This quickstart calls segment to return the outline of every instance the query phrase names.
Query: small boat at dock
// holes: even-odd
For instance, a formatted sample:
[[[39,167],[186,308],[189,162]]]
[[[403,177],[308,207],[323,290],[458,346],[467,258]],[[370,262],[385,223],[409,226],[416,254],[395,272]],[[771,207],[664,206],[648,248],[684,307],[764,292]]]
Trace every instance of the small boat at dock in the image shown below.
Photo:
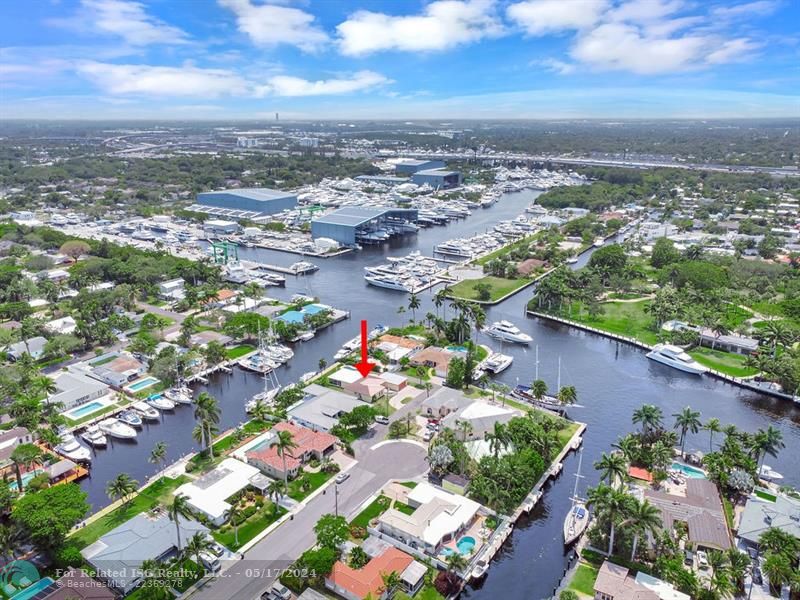
[[[147,420],[151,420],[158,421],[160,418],[160,412],[145,402],[143,401],[136,401],[131,406],[132,410],[136,411],[143,419]]]
[[[138,428],[142,427],[143,422],[141,416],[132,410],[125,410],[117,415],[117,418],[123,423],[132,427]]]
[[[92,457],[90,449],[80,443],[74,435],[70,432],[66,431],[60,435],[61,442],[54,447],[55,452],[64,457],[76,462],[90,462]]]
[[[147,399],[146,403],[152,407],[160,411],[169,411],[174,410],[175,406],[175,402],[163,396],[159,395],[154,395]]]
[[[98,423],[99,430],[105,434],[118,439],[136,439],[137,433],[135,429],[116,418],[111,417],[103,420]]]

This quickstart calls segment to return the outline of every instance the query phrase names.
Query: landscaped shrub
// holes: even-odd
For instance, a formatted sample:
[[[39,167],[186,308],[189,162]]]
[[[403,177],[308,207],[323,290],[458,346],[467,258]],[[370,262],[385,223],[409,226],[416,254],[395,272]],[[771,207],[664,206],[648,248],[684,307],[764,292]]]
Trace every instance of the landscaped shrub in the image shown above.
[[[367,536],[367,528],[355,525],[350,525],[349,530],[352,537],[356,539],[365,539]]]
[[[435,588],[443,597],[449,597],[459,591],[459,581],[458,576],[453,573],[442,571],[436,577],[434,583]]]

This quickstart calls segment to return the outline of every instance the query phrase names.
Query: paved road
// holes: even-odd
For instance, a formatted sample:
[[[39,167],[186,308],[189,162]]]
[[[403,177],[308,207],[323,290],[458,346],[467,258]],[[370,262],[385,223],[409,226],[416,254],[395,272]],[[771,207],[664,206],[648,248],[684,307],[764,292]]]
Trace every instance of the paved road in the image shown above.
[[[316,496],[290,520],[286,521],[247,552],[244,559],[236,563],[191,596],[193,600],[254,600],[274,582],[279,570],[289,567],[296,558],[315,543],[314,525],[322,515],[335,512],[335,483],[326,488],[326,493]],[[402,441],[388,442],[373,450],[368,447],[385,436],[385,426],[377,426],[361,441],[356,451],[359,462],[349,470],[350,478],[338,486],[338,501],[339,514],[351,519],[364,501],[380,489],[391,479],[406,479],[416,477],[427,471],[426,452],[420,445]]]

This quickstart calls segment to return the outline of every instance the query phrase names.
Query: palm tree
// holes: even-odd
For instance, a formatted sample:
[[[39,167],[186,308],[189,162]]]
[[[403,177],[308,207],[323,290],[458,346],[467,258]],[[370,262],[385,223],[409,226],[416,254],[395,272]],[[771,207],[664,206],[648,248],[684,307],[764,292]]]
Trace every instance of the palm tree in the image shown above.
[[[237,548],[239,547],[238,532],[240,522],[243,512],[238,502],[233,502],[226,512],[227,521],[234,527],[235,545]],[[270,483],[278,483],[280,486],[280,482],[274,481]]]
[[[0,557],[12,560],[16,557],[16,551],[19,546],[21,536],[19,529],[13,524],[5,525],[0,524]]]
[[[621,452],[625,459],[630,463],[634,463],[639,453],[639,441],[634,435],[629,434],[619,439],[616,443],[615,442],[612,446]]]
[[[447,294],[445,287],[436,292],[433,297],[433,303],[436,309],[437,317],[439,314],[439,309],[445,304],[446,296],[446,292]]]
[[[253,420],[258,421],[265,422],[269,419],[270,412],[268,407],[262,398],[258,398],[254,404],[251,408],[250,412],[250,416]]]
[[[627,518],[620,523],[620,529],[630,525],[635,531],[632,545],[631,562],[635,560],[636,552],[640,535],[646,533],[656,534],[662,525],[662,522],[660,510],[646,499],[639,501],[634,499],[629,506]]]
[[[772,348],[772,353],[773,359],[776,355],[778,345],[787,345],[791,343],[795,337],[794,333],[785,320],[774,320],[767,321],[766,326],[760,331],[760,338]]]
[[[157,467],[161,464],[166,461],[167,444],[162,441],[158,441],[154,446],[148,458],[148,462],[156,465]]]
[[[392,598],[402,583],[401,576],[395,571],[381,574],[382,582],[382,590],[386,598]]]
[[[185,548],[185,551],[187,555],[195,557],[195,561],[198,566],[202,565],[200,554],[211,550],[214,546],[213,542],[203,533],[197,532],[188,541]]]
[[[722,427],[719,419],[715,418],[710,418],[702,428],[709,431],[710,438],[709,441],[709,451],[712,452],[713,450],[713,440],[714,434],[722,432]]]
[[[506,425],[500,422],[495,422],[493,431],[485,433],[485,439],[489,442],[490,448],[496,458],[497,457],[501,449],[505,449],[508,445],[510,441]]]
[[[106,493],[112,501],[123,499],[123,506],[127,507],[129,503],[131,496],[135,493],[139,486],[138,480],[132,479],[127,473],[120,473],[115,478],[108,482],[106,489]]]
[[[188,497],[182,494],[175,494],[172,504],[168,507],[168,515],[170,520],[174,522],[176,526],[177,544],[179,553],[182,552],[180,532],[180,526],[179,519],[182,517],[187,518],[190,513],[190,508],[188,500]]]
[[[653,467],[662,471],[666,470],[673,459],[673,450],[671,446],[660,440],[652,446],[650,454]]]
[[[466,559],[458,552],[454,552],[447,556],[446,560],[447,566],[447,571],[451,573],[457,573],[464,570],[468,564]]]
[[[574,404],[577,400],[577,392],[575,387],[571,385],[567,386],[563,386],[559,389],[558,394],[558,398],[559,402],[563,405],[569,405]]]
[[[643,434],[647,434],[656,429],[660,428],[662,423],[663,414],[660,408],[654,405],[646,404],[633,411],[632,422],[635,424],[641,424]]]
[[[417,294],[412,293],[409,298],[408,307],[412,312],[412,321],[416,321],[415,315],[415,311],[420,307],[421,303],[419,298]]]
[[[208,420],[203,420],[194,427],[192,431],[192,438],[202,446],[213,458],[213,450],[212,443],[213,439],[219,432],[217,426]]]
[[[275,446],[277,454],[282,458],[283,466],[284,494],[288,496],[288,476],[286,464],[286,456],[291,450],[295,449],[299,446],[293,441],[293,437],[290,431],[279,431],[277,435],[270,445]]]
[[[750,566],[751,562],[747,554],[741,552],[736,548],[730,548],[727,553],[727,557],[729,562],[729,574],[739,591],[743,591],[746,574]]]
[[[696,434],[701,426],[700,416],[700,412],[694,411],[687,405],[681,412],[673,414],[675,418],[674,429],[680,429],[681,433],[680,440],[681,454],[683,457],[687,432],[691,431],[691,433]]]
[[[780,597],[783,584],[789,582],[792,576],[792,568],[790,560],[785,555],[781,554],[768,553],[762,567],[764,574],[768,577],[771,595]]]
[[[603,453],[600,460],[594,462],[594,468],[601,472],[601,480],[606,480],[609,486],[614,486],[616,481],[622,484],[627,473],[627,465],[624,457],[620,454],[609,454]]]
[[[540,379],[536,379],[538,380],[533,381],[531,387],[531,393],[537,400],[541,400],[547,392],[548,388],[546,382]]]
[[[140,589],[144,592],[142,595],[145,600],[165,600],[174,596],[169,591],[170,583],[166,576],[166,572],[156,560],[152,559],[148,559],[143,561],[140,567],[144,582]]]
[[[603,484],[589,490],[587,506],[594,506],[599,514],[608,519],[610,523],[609,543],[607,555],[612,556],[616,529],[616,522],[624,512],[629,502],[631,497],[625,493]]]
[[[278,480],[272,480],[269,484],[267,488],[267,493],[269,498],[272,499],[274,498],[273,502],[277,505],[281,494],[284,488],[284,484]]]
[[[24,490],[22,476],[22,467],[29,469],[42,462],[42,451],[37,445],[30,443],[24,443],[16,446],[12,452],[10,458],[14,465],[17,482],[17,490],[20,494]]]
[[[711,325],[711,330],[714,335],[714,338],[712,342],[712,351],[715,347],[715,345],[718,338],[729,333],[729,329],[726,324],[722,319],[716,319]]]
[[[220,410],[217,402],[215,398],[206,392],[201,392],[198,397],[195,404],[194,417],[198,422],[205,433],[201,436],[211,457],[213,457],[213,448],[211,441],[213,437],[212,430],[213,426],[218,424],[220,420]]]
[[[779,450],[786,447],[782,440],[782,433],[770,424],[766,430],[759,429],[757,433],[752,437],[751,448],[755,455],[760,470],[763,458],[768,454],[774,457],[776,457]]]

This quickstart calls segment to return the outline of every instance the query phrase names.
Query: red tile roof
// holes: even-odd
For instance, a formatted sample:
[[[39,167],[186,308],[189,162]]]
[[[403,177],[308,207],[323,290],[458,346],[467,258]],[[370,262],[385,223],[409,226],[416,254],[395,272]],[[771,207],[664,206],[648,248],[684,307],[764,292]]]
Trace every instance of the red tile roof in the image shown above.
[[[383,582],[382,575],[396,572],[399,576],[413,562],[413,558],[407,554],[393,547],[389,547],[380,555],[372,559],[361,569],[356,570],[338,560],[334,565],[332,572],[328,577],[328,581],[362,599],[371,594],[376,599],[382,594]]]
[[[292,435],[292,440],[298,447],[286,452],[286,467],[288,471],[297,468],[302,464],[301,459],[306,452],[322,452],[336,443],[337,437],[324,432],[316,432],[310,429],[287,422],[276,423],[273,428],[274,432],[287,431]],[[283,471],[283,457],[279,456],[275,446],[266,446],[259,449],[246,452],[247,457],[264,463],[279,471]]]
[[[630,477],[648,482],[653,482],[653,476],[647,469],[636,467],[631,466],[628,470],[628,474]]]

